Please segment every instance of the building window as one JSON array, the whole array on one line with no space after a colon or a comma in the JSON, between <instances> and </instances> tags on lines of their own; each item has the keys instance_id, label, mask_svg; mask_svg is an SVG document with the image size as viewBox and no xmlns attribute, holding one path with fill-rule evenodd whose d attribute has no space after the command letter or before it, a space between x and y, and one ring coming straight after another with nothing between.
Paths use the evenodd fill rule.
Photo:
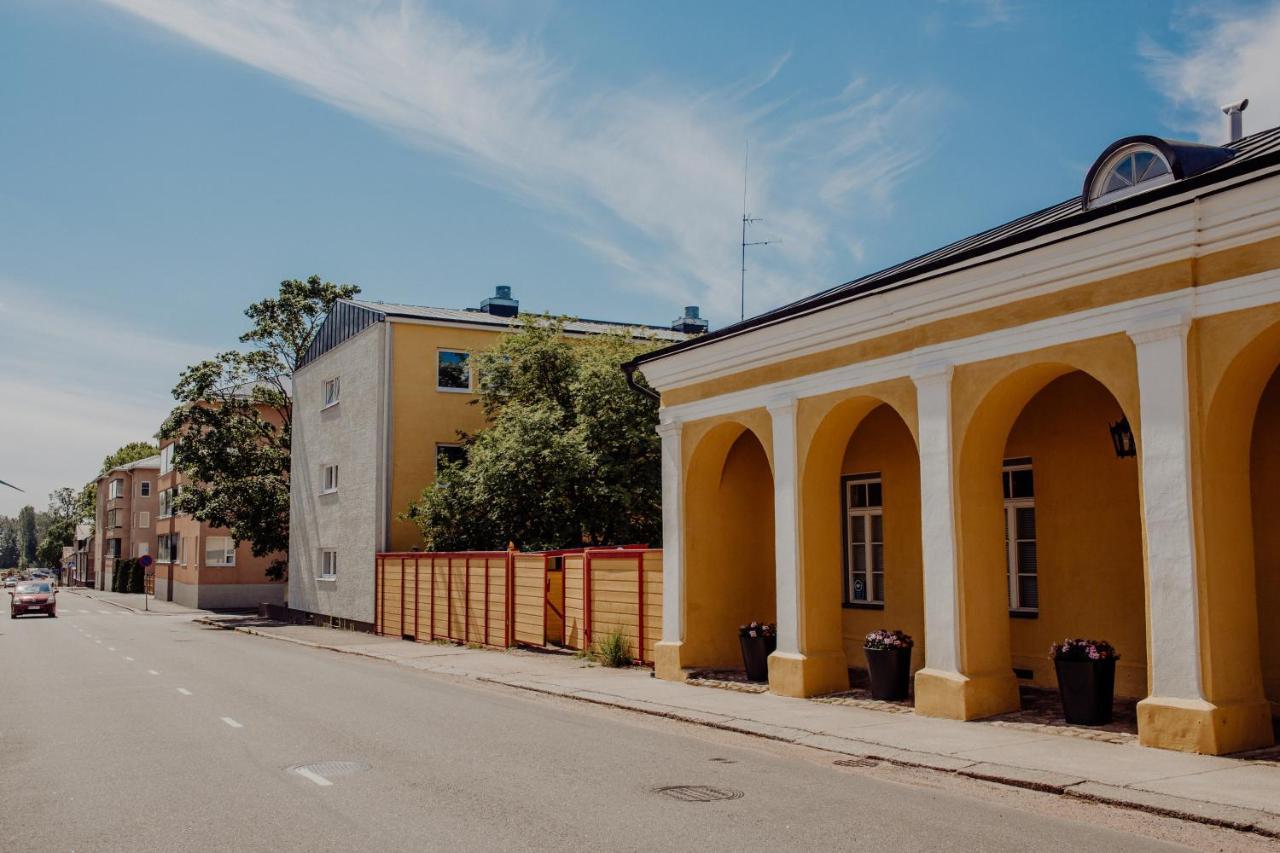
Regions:
<instances>
[{"instance_id":1,"label":"building window","mask_svg":"<svg viewBox=\"0 0 1280 853\"><path fill-rule=\"evenodd\" d=\"M884 602L884 550L883 533L882 482L878 473L851 475L842 478L846 536L845 561L845 601L848 605L881 607Z\"/></svg>"},{"instance_id":2,"label":"building window","mask_svg":"<svg viewBox=\"0 0 1280 853\"><path fill-rule=\"evenodd\" d=\"M107 512L107 529L113 529L121 527L120 520L120 509L112 509Z\"/></svg>"},{"instance_id":3,"label":"building window","mask_svg":"<svg viewBox=\"0 0 1280 853\"><path fill-rule=\"evenodd\" d=\"M151 483L148 481L140 481L139 486L139 493L140 497L149 497L151 493Z\"/></svg>"},{"instance_id":4,"label":"building window","mask_svg":"<svg viewBox=\"0 0 1280 853\"><path fill-rule=\"evenodd\" d=\"M135 550L135 558L139 558L148 555L149 551L149 543L145 542L136 543Z\"/></svg>"},{"instance_id":5,"label":"building window","mask_svg":"<svg viewBox=\"0 0 1280 853\"><path fill-rule=\"evenodd\" d=\"M166 563L185 563L182 538L180 534L163 534L157 537L158 552L156 561Z\"/></svg>"},{"instance_id":6,"label":"building window","mask_svg":"<svg viewBox=\"0 0 1280 853\"><path fill-rule=\"evenodd\" d=\"M124 491L124 483L123 479L118 478L110 480L108 495L109 499L115 499L123 497Z\"/></svg>"},{"instance_id":7,"label":"building window","mask_svg":"<svg viewBox=\"0 0 1280 853\"><path fill-rule=\"evenodd\" d=\"M142 511L137 514L137 522L136 526L141 529L149 529L151 517L149 512Z\"/></svg>"},{"instance_id":8,"label":"building window","mask_svg":"<svg viewBox=\"0 0 1280 853\"><path fill-rule=\"evenodd\" d=\"M119 558L121 551L121 539L117 538L107 540L106 557Z\"/></svg>"},{"instance_id":9,"label":"building window","mask_svg":"<svg viewBox=\"0 0 1280 853\"><path fill-rule=\"evenodd\" d=\"M157 518L167 518L172 516L172 489L164 489L159 492L158 497L158 509Z\"/></svg>"},{"instance_id":10,"label":"building window","mask_svg":"<svg viewBox=\"0 0 1280 853\"><path fill-rule=\"evenodd\" d=\"M323 384L323 398L322 409L335 405L340 401L340 377L336 377L325 380Z\"/></svg>"},{"instance_id":11,"label":"building window","mask_svg":"<svg viewBox=\"0 0 1280 853\"><path fill-rule=\"evenodd\" d=\"M205 543L205 562L206 566L227 567L235 566L235 542L230 536L207 536Z\"/></svg>"},{"instance_id":12,"label":"building window","mask_svg":"<svg viewBox=\"0 0 1280 853\"><path fill-rule=\"evenodd\" d=\"M331 580L336 579L337 569L337 553L336 549L322 549L321 556L320 579Z\"/></svg>"},{"instance_id":13,"label":"building window","mask_svg":"<svg viewBox=\"0 0 1280 853\"><path fill-rule=\"evenodd\" d=\"M1123 149L1115 154L1099 171L1091 192L1091 203L1105 203L1170 182L1173 176L1168 164L1160 153L1149 146L1140 145Z\"/></svg>"},{"instance_id":14,"label":"building window","mask_svg":"<svg viewBox=\"0 0 1280 853\"><path fill-rule=\"evenodd\" d=\"M1034 493L1034 481L1031 458L1005 459L1003 470L1003 487L1005 518L1006 567L1011 612L1021 614L1036 614L1038 610L1038 590L1036 524Z\"/></svg>"},{"instance_id":15,"label":"building window","mask_svg":"<svg viewBox=\"0 0 1280 853\"><path fill-rule=\"evenodd\" d=\"M335 493L338 489L338 465L326 465L322 467L322 485L321 494Z\"/></svg>"},{"instance_id":16,"label":"building window","mask_svg":"<svg viewBox=\"0 0 1280 853\"><path fill-rule=\"evenodd\" d=\"M162 448L160 454L160 462L159 475L165 475L173 470L174 444L171 443Z\"/></svg>"},{"instance_id":17,"label":"building window","mask_svg":"<svg viewBox=\"0 0 1280 853\"><path fill-rule=\"evenodd\" d=\"M437 385L439 390L454 391L470 391L470 376L469 353L461 351L441 350L438 354Z\"/></svg>"},{"instance_id":18,"label":"building window","mask_svg":"<svg viewBox=\"0 0 1280 853\"><path fill-rule=\"evenodd\" d=\"M444 464L464 465L466 461L466 452L464 446L457 444L436 444L436 473L439 474Z\"/></svg>"}]
</instances>

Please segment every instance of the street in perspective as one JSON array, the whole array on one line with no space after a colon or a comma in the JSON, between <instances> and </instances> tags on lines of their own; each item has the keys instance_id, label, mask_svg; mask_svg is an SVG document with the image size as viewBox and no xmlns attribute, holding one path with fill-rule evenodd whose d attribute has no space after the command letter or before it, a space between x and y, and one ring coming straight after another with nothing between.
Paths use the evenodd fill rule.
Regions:
<instances>
[{"instance_id":1,"label":"street in perspective","mask_svg":"<svg viewBox=\"0 0 1280 853\"><path fill-rule=\"evenodd\" d=\"M1280 74L1280 0L1245 0L1225 6L928 2L917 5L651 4L143 0L19 1L0 9L2 159L18 165L0 196L0 585L0 851L701 850L1280 850Z\"/></svg>"}]
</instances>

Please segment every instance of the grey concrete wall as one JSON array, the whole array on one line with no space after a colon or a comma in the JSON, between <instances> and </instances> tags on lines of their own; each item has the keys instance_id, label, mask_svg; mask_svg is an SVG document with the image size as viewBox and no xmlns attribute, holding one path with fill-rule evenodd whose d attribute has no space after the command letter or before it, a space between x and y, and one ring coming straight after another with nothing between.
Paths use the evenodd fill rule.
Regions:
<instances>
[{"instance_id":1,"label":"grey concrete wall","mask_svg":"<svg viewBox=\"0 0 1280 853\"><path fill-rule=\"evenodd\" d=\"M389 323L377 323L333 349L294 374L288 603L293 609L366 622L374 621L374 555L380 546L383 526L384 486L381 460L384 445L385 377L385 344ZM322 548L336 548L338 553L338 577L333 581L319 579ZM321 495L322 465L339 465L338 493ZM340 403L322 411L324 381L340 376Z\"/></svg>"}]
</instances>

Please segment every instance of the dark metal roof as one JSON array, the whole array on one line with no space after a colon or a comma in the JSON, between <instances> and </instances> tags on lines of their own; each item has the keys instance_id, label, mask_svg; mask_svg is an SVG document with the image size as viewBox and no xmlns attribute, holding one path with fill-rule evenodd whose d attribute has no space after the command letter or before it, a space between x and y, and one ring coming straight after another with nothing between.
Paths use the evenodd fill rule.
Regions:
<instances>
[{"instance_id":1,"label":"dark metal roof","mask_svg":"<svg viewBox=\"0 0 1280 853\"><path fill-rule=\"evenodd\" d=\"M347 300L338 300L322 323L299 365L299 370L323 354L377 322L383 322L386 318L386 314Z\"/></svg>"},{"instance_id":2,"label":"dark metal roof","mask_svg":"<svg viewBox=\"0 0 1280 853\"><path fill-rule=\"evenodd\" d=\"M1245 174L1280 163L1280 126L1257 133L1221 147L1147 137L1128 137L1113 144L1097 159L1091 173L1119 146L1139 141L1159 144L1180 179L1106 204L1085 207L1085 195L1077 196L906 261L689 340L642 355L633 361L635 366L679 352L844 303L900 287L927 283L927 279L909 282L911 278L978 265L995 259L994 253L1107 216ZM1230 152L1229 159L1217 152ZM1117 225L1124 219L1100 227Z\"/></svg>"}]
</instances>

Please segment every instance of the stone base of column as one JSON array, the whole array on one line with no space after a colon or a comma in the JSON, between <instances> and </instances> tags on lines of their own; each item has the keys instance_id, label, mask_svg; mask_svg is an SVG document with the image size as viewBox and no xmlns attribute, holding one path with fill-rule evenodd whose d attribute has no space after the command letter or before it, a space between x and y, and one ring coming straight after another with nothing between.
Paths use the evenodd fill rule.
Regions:
<instances>
[{"instance_id":1,"label":"stone base of column","mask_svg":"<svg viewBox=\"0 0 1280 853\"><path fill-rule=\"evenodd\" d=\"M1261 701L1228 705L1216 705L1207 701L1160 697L1148 697L1137 704L1139 742L1145 746L1205 754L1221 755L1269 746L1274 743L1269 703Z\"/></svg>"},{"instance_id":2,"label":"stone base of column","mask_svg":"<svg viewBox=\"0 0 1280 853\"><path fill-rule=\"evenodd\" d=\"M788 697L810 697L848 690L850 685L847 662L842 652L825 652L806 655L793 653L774 652L768 659L769 681L770 692Z\"/></svg>"},{"instance_id":3,"label":"stone base of column","mask_svg":"<svg viewBox=\"0 0 1280 853\"><path fill-rule=\"evenodd\" d=\"M970 676L951 671L923 668L916 673L914 683L915 712L920 715L961 720L974 720L1019 710L1020 702L1017 682L1012 672Z\"/></svg>"},{"instance_id":4,"label":"stone base of column","mask_svg":"<svg viewBox=\"0 0 1280 853\"><path fill-rule=\"evenodd\" d=\"M686 681L687 674L681 662L683 642L668 642L660 641L654 645L654 664L656 677L671 681Z\"/></svg>"}]
</instances>

